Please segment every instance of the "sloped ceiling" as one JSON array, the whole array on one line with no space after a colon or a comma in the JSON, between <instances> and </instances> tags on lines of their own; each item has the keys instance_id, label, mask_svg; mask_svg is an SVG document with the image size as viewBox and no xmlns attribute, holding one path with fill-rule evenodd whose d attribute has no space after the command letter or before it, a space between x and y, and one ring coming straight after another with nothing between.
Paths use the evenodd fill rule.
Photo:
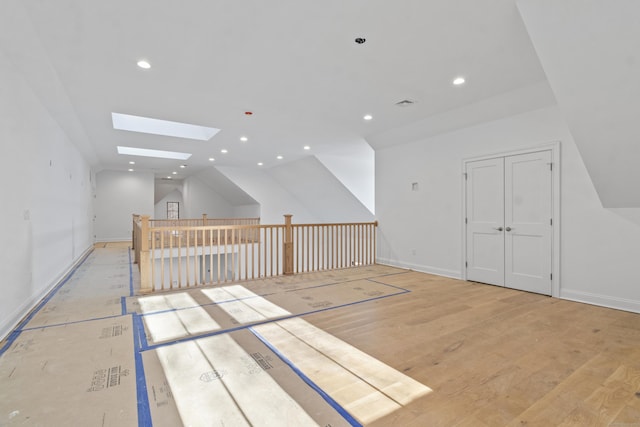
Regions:
<instances>
[{"instance_id":1,"label":"sloped ceiling","mask_svg":"<svg viewBox=\"0 0 640 427\"><path fill-rule=\"evenodd\" d=\"M210 187L224 199L232 205L234 206L253 205L258 202L254 199L237 185L223 174L215 168L208 168L200 171L197 175L204 183Z\"/></svg>"},{"instance_id":2,"label":"sloped ceiling","mask_svg":"<svg viewBox=\"0 0 640 427\"><path fill-rule=\"evenodd\" d=\"M271 168L308 157L327 155L334 149L365 140L375 149L545 106L557 100L605 207L640 207L640 193L634 189L640 177L635 161L640 155L636 125L640 102L640 84L635 81L640 65L640 1L631 0L405 0L396 3L383 0L297 0L191 1L115 0L104 2L81 0L3 0L0 16L0 49L6 60L17 69L47 110L96 169L127 171L131 157L116 154L116 145L189 152L188 168L179 170L180 160L136 158L135 170L183 179L214 167ZM117 112L222 128L210 141L202 142L113 130L110 113ZM138 69L136 62L144 58L152 63L150 70ZM452 79L461 75L467 80L463 86L452 86ZM399 107L394 104L405 99L416 101L409 107ZM363 114L373 114L373 121L363 121ZM367 39L363 44L354 43L357 36Z\"/></svg>"},{"instance_id":3,"label":"sloped ceiling","mask_svg":"<svg viewBox=\"0 0 640 427\"><path fill-rule=\"evenodd\" d=\"M640 157L640 46L640 2L632 0L519 0L518 7L556 99L574 138L603 206L610 208L640 207L640 168L638 164Z\"/></svg>"},{"instance_id":4,"label":"sloped ceiling","mask_svg":"<svg viewBox=\"0 0 640 427\"><path fill-rule=\"evenodd\" d=\"M154 172L157 178L177 172L177 180L215 165L255 168L260 161L265 169L310 156L330 153L332 149L435 115L540 82L545 77L513 0L405 0L398 2L367 0L191 1L117 0L105 1L69 0L43 1L3 0L0 16L0 46L65 129L70 139L83 149L96 169L128 170L130 157L116 154L116 145L191 152L187 170L178 168L180 161L143 158L136 159L135 170ZM110 113L114 112L210 126L223 129L209 141L203 142L113 130ZM135 63L144 57L153 65L147 70L139 69ZM452 80L461 74L468 79L464 86L452 86ZM416 103L403 109L394 104L407 98ZM357 36L367 39L364 44L354 43ZM374 115L372 121L363 121L364 114ZM246 134L247 143L238 139Z\"/></svg>"},{"instance_id":5,"label":"sloped ceiling","mask_svg":"<svg viewBox=\"0 0 640 427\"><path fill-rule=\"evenodd\" d=\"M309 157L268 170L273 179L278 183L321 221L330 223L370 221L374 219L373 215L365 205L356 197L315 157ZM304 181L298 178L304 176Z\"/></svg>"}]
</instances>

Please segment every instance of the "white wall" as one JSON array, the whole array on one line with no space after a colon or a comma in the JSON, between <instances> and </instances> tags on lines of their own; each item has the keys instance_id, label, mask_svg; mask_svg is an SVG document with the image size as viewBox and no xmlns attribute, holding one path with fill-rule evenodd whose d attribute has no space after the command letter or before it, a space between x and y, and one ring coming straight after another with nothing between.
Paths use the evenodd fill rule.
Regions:
<instances>
[{"instance_id":1,"label":"white wall","mask_svg":"<svg viewBox=\"0 0 640 427\"><path fill-rule=\"evenodd\" d=\"M366 222L373 221L374 217L370 210L331 172L314 155L270 169L267 172L275 181L313 214L319 222L327 223L350 222ZM294 217L294 222L301 221Z\"/></svg>"},{"instance_id":2,"label":"white wall","mask_svg":"<svg viewBox=\"0 0 640 427\"><path fill-rule=\"evenodd\" d=\"M260 218L260 205L256 204L252 204L250 205L241 205L233 207L233 218Z\"/></svg>"},{"instance_id":3,"label":"white wall","mask_svg":"<svg viewBox=\"0 0 640 427\"><path fill-rule=\"evenodd\" d=\"M95 227L96 241L106 242L111 241L127 241L131 239L132 227L132 214L149 215L154 216L154 174L149 172L125 172L104 170L96 174L95 221Z\"/></svg>"},{"instance_id":4,"label":"white wall","mask_svg":"<svg viewBox=\"0 0 640 427\"><path fill-rule=\"evenodd\" d=\"M21 74L0 50L0 136L3 152L0 162L3 207L0 216L3 227L3 243L0 247L0 339L6 335L16 324L64 275L92 245L92 186L90 166L23 79Z\"/></svg>"},{"instance_id":5,"label":"white wall","mask_svg":"<svg viewBox=\"0 0 640 427\"><path fill-rule=\"evenodd\" d=\"M375 213L375 152L365 140L360 140L351 143L342 145L338 148L329 153L316 156L319 161L368 209L371 213Z\"/></svg>"},{"instance_id":6,"label":"white wall","mask_svg":"<svg viewBox=\"0 0 640 427\"><path fill-rule=\"evenodd\" d=\"M182 194L179 190L174 190L154 205L154 219L167 219L167 202L178 202L180 211L179 212L180 218L186 218L183 214L184 204Z\"/></svg>"},{"instance_id":7,"label":"white wall","mask_svg":"<svg viewBox=\"0 0 640 427\"><path fill-rule=\"evenodd\" d=\"M283 214L292 214L294 223L313 223L318 221L317 217L314 215L265 171L256 169L227 167L217 167L218 170L230 179L260 204L260 216L262 224L280 224L284 222Z\"/></svg>"},{"instance_id":8,"label":"white wall","mask_svg":"<svg viewBox=\"0 0 640 427\"><path fill-rule=\"evenodd\" d=\"M561 212L560 297L640 312L640 293L637 289L640 273L635 266L640 258L640 226L602 207L573 140L557 108L550 107L401 145L378 150L376 154L376 210L379 221L379 261L455 277L462 277L462 161L469 158L539 145L561 140ZM411 191L411 182L419 182L419 192Z\"/></svg>"},{"instance_id":9,"label":"white wall","mask_svg":"<svg viewBox=\"0 0 640 427\"><path fill-rule=\"evenodd\" d=\"M261 223L266 224L279 224L284 221L283 214L292 214L294 223L360 222L373 221L373 215L357 197L351 192L313 155L299 160L268 169L261 169L218 167L219 171L223 173L251 197L259 202Z\"/></svg>"},{"instance_id":10,"label":"white wall","mask_svg":"<svg viewBox=\"0 0 640 427\"><path fill-rule=\"evenodd\" d=\"M204 213L210 218L228 218L233 216L233 206L213 189L204 183L201 179L196 176L192 176L184 179L183 189L184 209L181 213L181 218L201 218Z\"/></svg>"}]
</instances>

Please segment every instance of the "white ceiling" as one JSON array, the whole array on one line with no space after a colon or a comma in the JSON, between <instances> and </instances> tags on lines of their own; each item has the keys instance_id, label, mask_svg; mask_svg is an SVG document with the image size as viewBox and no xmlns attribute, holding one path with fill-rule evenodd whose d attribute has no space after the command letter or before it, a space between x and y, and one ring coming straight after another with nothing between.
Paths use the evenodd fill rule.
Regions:
<instances>
[{"instance_id":1,"label":"white ceiling","mask_svg":"<svg viewBox=\"0 0 640 427\"><path fill-rule=\"evenodd\" d=\"M180 161L136 158L136 170L152 170L160 177L178 171L177 179L211 166L208 157L215 157L215 165L253 168L261 160L267 167L315 154L324 154L354 142L360 142L424 119L543 81L545 77L513 0L404 0L392 3L384 0L280 0L274 3L257 0L228 1L88 0L6 0L2 34L5 50L70 137L98 169L127 170L129 157L116 154L117 145L194 153L185 170L176 169ZM221 128L221 132L206 142L112 130L111 112L143 116ZM137 67L136 62L144 57L153 65L148 71ZM407 98L416 102L413 106L401 108L393 104ZM468 82L455 88L450 82L461 74ZM369 123L361 119L367 112L375 117ZM353 42L356 36L366 38L364 45ZM245 143L238 141L243 134L250 139ZM219 152L223 147L230 151L225 156Z\"/></svg>"},{"instance_id":2,"label":"white ceiling","mask_svg":"<svg viewBox=\"0 0 640 427\"><path fill-rule=\"evenodd\" d=\"M96 169L127 170L130 157L116 154L116 145L194 153L188 161L135 158L135 170L154 172L159 179L176 171L175 180L219 166L241 168L271 167L313 155L322 157L366 141L375 149L554 104L560 107L605 207L640 207L640 193L635 190L640 174L636 161L640 154L635 122L640 106L640 85L636 82L640 60L640 28L635 21L640 12L638 0L365 0L281 0L269 2L258 0L192 0L181 2L166 0L3 0L0 16L0 46L4 55L19 70L42 104ZM222 129L210 141L204 142L115 130L110 126L112 112L197 124ZM135 65L140 58L150 61L152 68L144 71ZM450 84L459 75L468 81L460 87ZM415 105L399 108L396 103L409 98ZM358 36L367 39L363 45L353 42ZM361 119L366 113L374 116L370 122Z\"/></svg>"},{"instance_id":3,"label":"white ceiling","mask_svg":"<svg viewBox=\"0 0 640 427\"><path fill-rule=\"evenodd\" d=\"M519 0L518 5L558 103L582 156L603 206L610 208L640 207L640 168L638 164L640 157L640 130L638 126L640 109L640 23L640 2L636 0Z\"/></svg>"}]
</instances>

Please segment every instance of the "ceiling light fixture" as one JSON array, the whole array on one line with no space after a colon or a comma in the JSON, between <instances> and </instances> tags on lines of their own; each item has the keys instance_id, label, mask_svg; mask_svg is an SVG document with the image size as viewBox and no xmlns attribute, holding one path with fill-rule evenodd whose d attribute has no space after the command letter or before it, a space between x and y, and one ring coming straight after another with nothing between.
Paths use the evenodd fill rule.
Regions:
<instances>
[{"instance_id":1,"label":"ceiling light fixture","mask_svg":"<svg viewBox=\"0 0 640 427\"><path fill-rule=\"evenodd\" d=\"M180 168L184 169L185 168L188 166L186 164L182 164L181 166L180 164Z\"/></svg>"},{"instance_id":2,"label":"ceiling light fixture","mask_svg":"<svg viewBox=\"0 0 640 427\"><path fill-rule=\"evenodd\" d=\"M225 154L229 152L228 151L227 149L221 149L221 153Z\"/></svg>"},{"instance_id":3,"label":"ceiling light fixture","mask_svg":"<svg viewBox=\"0 0 640 427\"><path fill-rule=\"evenodd\" d=\"M148 61L144 60L140 60L137 62L137 66L143 69L150 69L151 67L150 63Z\"/></svg>"},{"instance_id":4,"label":"ceiling light fixture","mask_svg":"<svg viewBox=\"0 0 640 427\"><path fill-rule=\"evenodd\" d=\"M208 159L210 162L216 161L214 160L216 159L212 157Z\"/></svg>"},{"instance_id":5,"label":"ceiling light fixture","mask_svg":"<svg viewBox=\"0 0 640 427\"><path fill-rule=\"evenodd\" d=\"M311 147L307 145L302 148L305 150L310 150Z\"/></svg>"},{"instance_id":6,"label":"ceiling light fixture","mask_svg":"<svg viewBox=\"0 0 640 427\"><path fill-rule=\"evenodd\" d=\"M133 172L135 170L130 168L128 170L129 172Z\"/></svg>"},{"instance_id":7,"label":"ceiling light fixture","mask_svg":"<svg viewBox=\"0 0 640 427\"><path fill-rule=\"evenodd\" d=\"M117 150L119 154L128 155L159 158L186 160L191 157L192 153L186 153L167 151L148 149L137 148L131 147L117 146Z\"/></svg>"},{"instance_id":8,"label":"ceiling light fixture","mask_svg":"<svg viewBox=\"0 0 640 427\"><path fill-rule=\"evenodd\" d=\"M453 82L454 85L460 85L464 83L465 83L465 79L462 77L458 77L454 79Z\"/></svg>"},{"instance_id":9,"label":"ceiling light fixture","mask_svg":"<svg viewBox=\"0 0 640 427\"><path fill-rule=\"evenodd\" d=\"M249 141L247 140L249 139L245 136L241 136L243 137L240 137L240 141L245 142Z\"/></svg>"},{"instance_id":10,"label":"ceiling light fixture","mask_svg":"<svg viewBox=\"0 0 640 427\"><path fill-rule=\"evenodd\" d=\"M177 175L177 172L175 171L172 172L173 175Z\"/></svg>"},{"instance_id":11,"label":"ceiling light fixture","mask_svg":"<svg viewBox=\"0 0 640 427\"><path fill-rule=\"evenodd\" d=\"M282 155L278 155L276 158L279 160L282 160L283 158L283 156Z\"/></svg>"},{"instance_id":12,"label":"ceiling light fixture","mask_svg":"<svg viewBox=\"0 0 640 427\"><path fill-rule=\"evenodd\" d=\"M129 161L130 166L131 165L135 165L135 161Z\"/></svg>"},{"instance_id":13,"label":"ceiling light fixture","mask_svg":"<svg viewBox=\"0 0 640 427\"><path fill-rule=\"evenodd\" d=\"M263 164L263 162L258 162L257 164L258 166L262 166Z\"/></svg>"},{"instance_id":14,"label":"ceiling light fixture","mask_svg":"<svg viewBox=\"0 0 640 427\"><path fill-rule=\"evenodd\" d=\"M171 176L167 176L167 179L172 179L172 177Z\"/></svg>"},{"instance_id":15,"label":"ceiling light fixture","mask_svg":"<svg viewBox=\"0 0 640 427\"><path fill-rule=\"evenodd\" d=\"M367 121L373 120L371 119L373 118L372 115L368 114L363 117L363 119Z\"/></svg>"}]
</instances>

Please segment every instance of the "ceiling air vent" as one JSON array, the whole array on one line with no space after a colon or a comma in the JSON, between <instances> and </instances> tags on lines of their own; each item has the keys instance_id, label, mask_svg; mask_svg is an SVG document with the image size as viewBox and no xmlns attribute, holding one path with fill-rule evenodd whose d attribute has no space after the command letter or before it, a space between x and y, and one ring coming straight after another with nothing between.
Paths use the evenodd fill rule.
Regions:
<instances>
[{"instance_id":1,"label":"ceiling air vent","mask_svg":"<svg viewBox=\"0 0 640 427\"><path fill-rule=\"evenodd\" d=\"M401 107L405 107L413 105L415 102L415 101L407 99L403 100L402 100L396 103L395 105Z\"/></svg>"}]
</instances>

